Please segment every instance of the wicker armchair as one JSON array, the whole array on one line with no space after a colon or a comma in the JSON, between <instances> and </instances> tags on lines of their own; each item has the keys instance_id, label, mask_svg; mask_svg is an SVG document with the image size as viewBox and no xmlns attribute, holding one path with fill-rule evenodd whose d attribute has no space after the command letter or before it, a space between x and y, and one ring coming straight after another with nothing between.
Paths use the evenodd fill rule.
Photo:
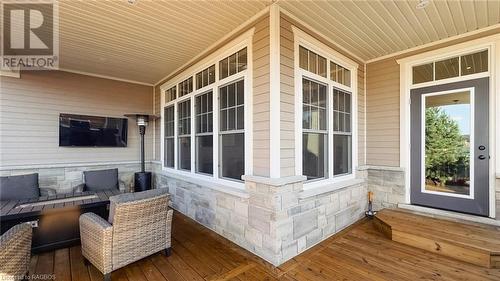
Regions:
<instances>
[{"instance_id":1,"label":"wicker armchair","mask_svg":"<svg viewBox=\"0 0 500 281\"><path fill-rule=\"evenodd\" d=\"M31 253L32 231L32 226L28 223L22 223L11 228L0 237L0 280L20 280L26 278L30 262Z\"/></svg>"},{"instance_id":2,"label":"wicker armchair","mask_svg":"<svg viewBox=\"0 0 500 281\"><path fill-rule=\"evenodd\" d=\"M86 213L80 216L80 232L82 253L87 262L91 263L104 274L104 280L110 280L111 272L143 258L163 250L167 256L170 255L171 243L171 230L173 211L168 206L169 196L164 189L155 189L142 192L128 193L110 197L110 212L108 222L94 213Z\"/></svg>"}]
</instances>

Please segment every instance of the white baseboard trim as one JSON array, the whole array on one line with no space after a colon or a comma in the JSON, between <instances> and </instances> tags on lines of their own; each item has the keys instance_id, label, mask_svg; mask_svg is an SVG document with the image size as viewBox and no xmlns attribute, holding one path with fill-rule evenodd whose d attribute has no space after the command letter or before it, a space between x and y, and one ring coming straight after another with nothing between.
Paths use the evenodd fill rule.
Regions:
<instances>
[{"instance_id":1,"label":"white baseboard trim","mask_svg":"<svg viewBox=\"0 0 500 281\"><path fill-rule=\"evenodd\" d=\"M421 213L423 215L432 216L430 217L438 216L444 219L455 220L459 220L496 226L500 227L500 221L493 218L484 217L467 214L460 213L456 212L437 209L407 204L398 204L398 208L404 209Z\"/></svg>"}]
</instances>

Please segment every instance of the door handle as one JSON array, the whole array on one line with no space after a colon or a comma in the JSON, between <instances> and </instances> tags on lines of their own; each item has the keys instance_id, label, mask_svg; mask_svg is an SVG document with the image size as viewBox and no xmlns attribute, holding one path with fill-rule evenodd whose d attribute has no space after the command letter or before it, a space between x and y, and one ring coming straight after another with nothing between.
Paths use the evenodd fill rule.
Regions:
<instances>
[{"instance_id":1,"label":"door handle","mask_svg":"<svg viewBox=\"0 0 500 281\"><path fill-rule=\"evenodd\" d=\"M478 159L483 160L487 158L483 155L480 155L479 154Z\"/></svg>"}]
</instances>

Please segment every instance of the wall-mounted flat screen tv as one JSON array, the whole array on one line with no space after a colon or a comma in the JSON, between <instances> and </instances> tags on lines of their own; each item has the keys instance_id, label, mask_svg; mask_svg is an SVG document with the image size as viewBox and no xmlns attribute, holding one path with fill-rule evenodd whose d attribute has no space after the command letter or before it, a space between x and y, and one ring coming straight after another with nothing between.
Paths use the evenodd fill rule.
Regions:
<instances>
[{"instance_id":1,"label":"wall-mounted flat screen tv","mask_svg":"<svg viewBox=\"0 0 500 281\"><path fill-rule=\"evenodd\" d=\"M128 120L125 118L118 118L69 114L61 113L59 119L59 146L68 147L66 146L77 147L126 147L127 145Z\"/></svg>"}]
</instances>

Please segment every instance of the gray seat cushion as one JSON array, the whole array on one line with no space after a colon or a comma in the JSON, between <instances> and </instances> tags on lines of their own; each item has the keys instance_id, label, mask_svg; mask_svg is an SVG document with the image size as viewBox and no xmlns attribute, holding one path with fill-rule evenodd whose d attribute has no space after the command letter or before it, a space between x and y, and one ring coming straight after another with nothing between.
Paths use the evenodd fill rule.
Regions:
<instances>
[{"instance_id":1,"label":"gray seat cushion","mask_svg":"<svg viewBox=\"0 0 500 281\"><path fill-rule=\"evenodd\" d=\"M38 172L33 174L12 176L8 176L0 177L0 201L13 200L17 200L37 198L40 196L39 184L38 179Z\"/></svg>"},{"instance_id":2,"label":"gray seat cushion","mask_svg":"<svg viewBox=\"0 0 500 281\"><path fill-rule=\"evenodd\" d=\"M84 176L85 186L84 191L94 191L111 190L115 190L119 189L118 173L118 169L107 169L109 170L86 171L84 172Z\"/></svg>"}]
</instances>

